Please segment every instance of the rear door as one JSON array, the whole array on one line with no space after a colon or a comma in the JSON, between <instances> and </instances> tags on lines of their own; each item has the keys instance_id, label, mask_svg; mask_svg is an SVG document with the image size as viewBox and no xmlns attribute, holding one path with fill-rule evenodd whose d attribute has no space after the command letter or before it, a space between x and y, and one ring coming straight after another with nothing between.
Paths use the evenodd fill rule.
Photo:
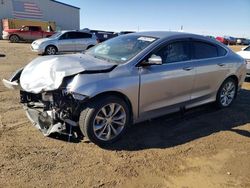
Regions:
<instances>
[{"instance_id":1,"label":"rear door","mask_svg":"<svg viewBox=\"0 0 250 188\"><path fill-rule=\"evenodd\" d=\"M74 52L76 50L75 45L75 39L76 35L74 34L77 32L67 32L65 33L59 38L58 43L58 48L59 52Z\"/></svg>"},{"instance_id":2,"label":"rear door","mask_svg":"<svg viewBox=\"0 0 250 188\"><path fill-rule=\"evenodd\" d=\"M92 38L92 34L89 33L79 32L77 34L76 32L76 37L75 41L76 51L82 51L86 50L86 49L91 43L93 39Z\"/></svg>"},{"instance_id":3,"label":"rear door","mask_svg":"<svg viewBox=\"0 0 250 188\"><path fill-rule=\"evenodd\" d=\"M190 48L190 44L189 40L181 40L179 41L174 41L162 46L159 50L154 51L148 56L155 55L160 56L163 61L163 65L154 65L150 66L142 67L140 77L141 77L140 96L140 115L144 117L145 116L149 116L153 114L158 110L157 114L159 115L159 110L163 108L163 112L169 108L183 106L184 103L190 101L193 85L195 74L195 70L193 64L191 60Z\"/></svg>"},{"instance_id":4,"label":"rear door","mask_svg":"<svg viewBox=\"0 0 250 188\"><path fill-rule=\"evenodd\" d=\"M227 51L223 48L215 44L205 41L197 40L193 40L192 43L192 57L196 71L196 74L194 84L193 92L191 98L192 99L199 99L204 100L207 98L209 98L217 92L218 88L225 78L227 74L229 71L229 65L224 57L226 55Z\"/></svg>"}]
</instances>

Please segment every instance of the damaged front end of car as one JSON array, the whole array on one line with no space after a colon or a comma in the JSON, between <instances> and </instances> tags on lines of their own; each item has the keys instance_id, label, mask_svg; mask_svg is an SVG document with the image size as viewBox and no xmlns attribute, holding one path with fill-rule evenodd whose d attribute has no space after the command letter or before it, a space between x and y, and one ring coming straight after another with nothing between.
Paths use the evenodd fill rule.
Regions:
<instances>
[{"instance_id":1,"label":"damaged front end of car","mask_svg":"<svg viewBox=\"0 0 250 188\"><path fill-rule=\"evenodd\" d=\"M67 135L72 136L73 132L75 137L77 136L78 128L78 122L80 109L87 97L83 96L76 98L74 93L68 93L66 89L59 89L52 92L44 92L39 94L35 94L27 92L20 90L20 98L25 110L28 117L35 127L39 129L43 134L44 136L48 136L54 133L58 133Z\"/></svg>"},{"instance_id":2,"label":"damaged front end of car","mask_svg":"<svg viewBox=\"0 0 250 188\"><path fill-rule=\"evenodd\" d=\"M88 75L94 75L100 73L106 73L112 71L116 66L115 64L109 63L102 60L98 60L92 57L81 54L74 55L47 57L42 57L34 59L31 63L27 64L24 68L20 69L7 80L3 79L3 83L7 88L20 90L20 101L23 106L28 117L35 127L39 129L43 134L44 136L48 136L54 133L64 134L77 137L79 130L79 125L78 125L80 113L89 97L75 91L72 87L75 86L82 86L83 82L76 80L80 77L83 78ZM84 80L87 83L93 80L93 77Z\"/></svg>"},{"instance_id":3,"label":"damaged front end of car","mask_svg":"<svg viewBox=\"0 0 250 188\"><path fill-rule=\"evenodd\" d=\"M20 87L19 79L23 69L19 69L9 80L2 80L5 86L10 89L20 89L20 102L23 106L27 116L34 126L41 131L44 136L49 136L54 133L58 133L70 136L78 137L79 133L78 122L79 118L79 114L84 103L88 97L83 95L71 92L63 84L59 89L52 91L46 91L39 93L33 93L25 91ZM70 77L71 78L65 78L63 83L67 83L74 78Z\"/></svg>"}]
</instances>

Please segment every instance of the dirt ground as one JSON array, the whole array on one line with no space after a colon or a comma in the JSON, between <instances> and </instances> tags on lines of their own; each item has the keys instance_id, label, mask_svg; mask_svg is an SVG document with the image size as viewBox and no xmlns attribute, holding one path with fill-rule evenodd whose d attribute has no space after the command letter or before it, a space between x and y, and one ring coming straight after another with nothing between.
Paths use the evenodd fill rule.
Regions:
<instances>
[{"instance_id":1,"label":"dirt ground","mask_svg":"<svg viewBox=\"0 0 250 188\"><path fill-rule=\"evenodd\" d=\"M62 137L54 138L43 137L32 125L27 119L19 102L18 92L5 89L2 83L0 83L0 187L121 187L128 188L133 187L137 188L144 187L152 188L165 187L219 187L250 187L250 83L245 83L232 108L217 111L212 104L190 110L183 117L178 113L162 117L157 119L132 126L126 135L118 142L108 149L103 149L93 144L83 142L67 143ZM29 44L12 44L0 40L0 79L9 77L12 72L28 63L38 55L30 52Z\"/></svg>"}]
</instances>

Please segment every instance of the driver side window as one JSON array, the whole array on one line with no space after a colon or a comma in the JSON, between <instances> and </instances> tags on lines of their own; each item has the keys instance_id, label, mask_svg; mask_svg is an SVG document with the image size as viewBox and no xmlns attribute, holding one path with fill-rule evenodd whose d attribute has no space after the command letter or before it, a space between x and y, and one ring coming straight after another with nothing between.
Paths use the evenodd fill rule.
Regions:
<instances>
[{"instance_id":1,"label":"driver side window","mask_svg":"<svg viewBox=\"0 0 250 188\"><path fill-rule=\"evenodd\" d=\"M22 27L22 31L29 31L30 30L29 27Z\"/></svg>"},{"instance_id":2,"label":"driver side window","mask_svg":"<svg viewBox=\"0 0 250 188\"><path fill-rule=\"evenodd\" d=\"M189 46L190 46L188 41L180 41L176 42L173 42L161 48L161 49L154 53L154 55L159 56L162 58L162 63L164 64L171 63L175 62L186 61L191 59L190 50Z\"/></svg>"},{"instance_id":3,"label":"driver side window","mask_svg":"<svg viewBox=\"0 0 250 188\"><path fill-rule=\"evenodd\" d=\"M60 38L60 40L63 40L68 39L68 33L64 33Z\"/></svg>"},{"instance_id":4,"label":"driver side window","mask_svg":"<svg viewBox=\"0 0 250 188\"><path fill-rule=\"evenodd\" d=\"M61 40L71 39L69 37L69 33L65 33L60 37L60 41Z\"/></svg>"}]
</instances>

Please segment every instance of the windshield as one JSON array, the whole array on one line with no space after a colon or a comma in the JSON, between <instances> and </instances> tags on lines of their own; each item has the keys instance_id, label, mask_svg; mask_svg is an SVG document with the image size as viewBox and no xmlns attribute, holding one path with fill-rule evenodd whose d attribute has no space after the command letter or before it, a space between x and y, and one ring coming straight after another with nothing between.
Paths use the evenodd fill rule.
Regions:
<instances>
[{"instance_id":1,"label":"windshield","mask_svg":"<svg viewBox=\"0 0 250 188\"><path fill-rule=\"evenodd\" d=\"M50 38L55 38L59 37L62 33L60 32L56 32L56 33L49 37Z\"/></svg>"},{"instance_id":2,"label":"windshield","mask_svg":"<svg viewBox=\"0 0 250 188\"><path fill-rule=\"evenodd\" d=\"M117 62L115 63L121 64L126 62L135 56L144 49L156 40L157 39L153 37L149 37L130 35L126 35L117 37L114 38L106 41L92 48L85 53L92 56L96 58L101 59L108 61Z\"/></svg>"}]
</instances>

